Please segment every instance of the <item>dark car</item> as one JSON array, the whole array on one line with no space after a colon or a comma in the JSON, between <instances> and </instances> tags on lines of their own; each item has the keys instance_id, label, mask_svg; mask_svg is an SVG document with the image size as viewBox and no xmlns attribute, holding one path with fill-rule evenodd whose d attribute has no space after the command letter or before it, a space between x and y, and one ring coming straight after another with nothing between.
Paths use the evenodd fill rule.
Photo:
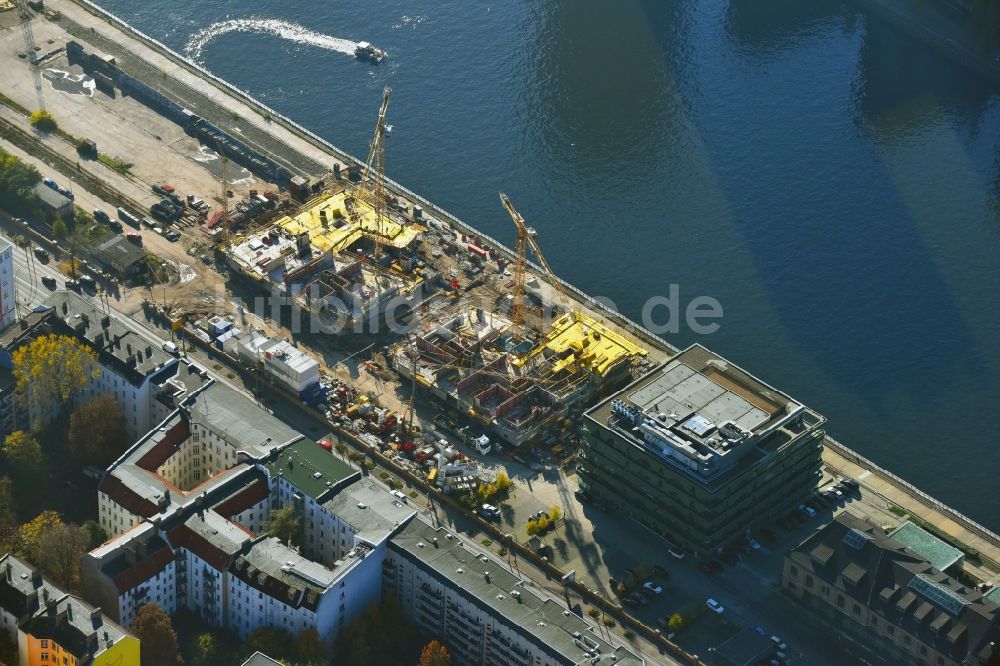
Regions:
<instances>
[{"instance_id":1,"label":"dark car","mask_svg":"<svg viewBox=\"0 0 1000 666\"><path fill-rule=\"evenodd\" d=\"M57 285L56 280L53 276L46 275L41 278L42 283L48 288L54 290Z\"/></svg>"},{"instance_id":2,"label":"dark car","mask_svg":"<svg viewBox=\"0 0 1000 666\"><path fill-rule=\"evenodd\" d=\"M50 253L45 249L40 247L36 247L33 251L35 255L39 260L43 261L47 261L50 257Z\"/></svg>"}]
</instances>

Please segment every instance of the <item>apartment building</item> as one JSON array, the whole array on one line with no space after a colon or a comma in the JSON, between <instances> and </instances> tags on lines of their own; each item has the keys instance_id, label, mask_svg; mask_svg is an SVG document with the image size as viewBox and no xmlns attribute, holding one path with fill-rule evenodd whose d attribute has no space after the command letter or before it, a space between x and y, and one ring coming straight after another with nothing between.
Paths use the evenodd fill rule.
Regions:
<instances>
[{"instance_id":1,"label":"apartment building","mask_svg":"<svg viewBox=\"0 0 1000 666\"><path fill-rule=\"evenodd\" d=\"M180 398L177 408L109 467L98 487L100 523L114 538L85 556L82 566L86 595L120 622L129 623L143 603L154 602L171 614L182 608L196 613L209 625L228 628L242 637L265 625L297 633L313 627L331 644L342 626L381 596L381 565L387 539L413 517L414 511L327 450L293 430L227 386L210 381L202 384L175 388ZM301 531L292 539L295 549L264 533L272 511L290 506L300 519Z\"/></svg>"},{"instance_id":2,"label":"apartment building","mask_svg":"<svg viewBox=\"0 0 1000 666\"><path fill-rule=\"evenodd\" d=\"M154 398L151 387L155 385L159 376L174 374L178 359L163 350L159 341L140 334L134 324L102 310L80 295L68 290L53 292L43 304L53 309L53 332L73 337L96 352L101 372L79 396L80 400L108 392L115 396L124 413L126 434L133 440L149 431L153 425L151 403Z\"/></svg>"},{"instance_id":3,"label":"apartment building","mask_svg":"<svg viewBox=\"0 0 1000 666\"><path fill-rule=\"evenodd\" d=\"M78 597L65 593L43 578L41 573L12 555L0 556L0 629L18 648L19 666L140 666L140 641L94 607Z\"/></svg>"},{"instance_id":4,"label":"apartment building","mask_svg":"<svg viewBox=\"0 0 1000 666\"><path fill-rule=\"evenodd\" d=\"M0 236L0 331L5 329L17 320L17 310L13 256L14 252L13 245L6 237Z\"/></svg>"},{"instance_id":5,"label":"apartment building","mask_svg":"<svg viewBox=\"0 0 1000 666\"><path fill-rule=\"evenodd\" d=\"M428 635L443 641L457 666L475 665L496 666L546 666L603 663L636 666L645 662L627 647L612 645L605 640L596 626L568 610L562 601L515 574L504 562L442 528L435 528L417 517L390 539L382 570L383 586L400 600L408 619Z\"/></svg>"}]
</instances>

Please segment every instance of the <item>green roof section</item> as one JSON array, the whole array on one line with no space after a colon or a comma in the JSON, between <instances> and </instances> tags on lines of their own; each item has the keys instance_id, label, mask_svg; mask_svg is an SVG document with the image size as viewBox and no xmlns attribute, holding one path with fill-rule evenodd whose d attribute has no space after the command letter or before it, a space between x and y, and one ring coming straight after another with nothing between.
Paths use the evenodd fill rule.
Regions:
<instances>
[{"instance_id":1,"label":"green roof section","mask_svg":"<svg viewBox=\"0 0 1000 666\"><path fill-rule=\"evenodd\" d=\"M311 439L302 439L283 449L267 466L272 477L279 475L286 479L302 492L317 500L331 491L338 489L346 482L352 482L361 477L359 471Z\"/></svg>"},{"instance_id":2,"label":"green roof section","mask_svg":"<svg viewBox=\"0 0 1000 666\"><path fill-rule=\"evenodd\" d=\"M1000 585L996 586L989 592L984 595L985 599L999 606L1000 606Z\"/></svg>"},{"instance_id":3,"label":"green roof section","mask_svg":"<svg viewBox=\"0 0 1000 666\"><path fill-rule=\"evenodd\" d=\"M946 543L912 522L906 521L895 530L889 536L904 546L925 559L937 570L943 571L961 560L964 556L962 551Z\"/></svg>"}]
</instances>

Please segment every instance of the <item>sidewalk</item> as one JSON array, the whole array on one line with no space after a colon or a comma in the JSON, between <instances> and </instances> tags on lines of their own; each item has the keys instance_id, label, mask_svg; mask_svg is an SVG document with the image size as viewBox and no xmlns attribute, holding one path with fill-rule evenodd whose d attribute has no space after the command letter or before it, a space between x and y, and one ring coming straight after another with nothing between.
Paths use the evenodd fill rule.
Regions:
<instances>
[{"instance_id":1,"label":"sidewalk","mask_svg":"<svg viewBox=\"0 0 1000 666\"><path fill-rule=\"evenodd\" d=\"M876 494L922 520L933 525L969 548L978 551L984 560L990 560L996 569L1000 559L1000 541L994 538L988 538L988 530L968 519L963 520L953 515L932 505L932 503L917 495L900 483L888 477L874 464L866 464L866 460L858 456L859 460L853 461L841 453L828 443L823 450L823 461L827 466L855 479L869 491ZM994 572L994 580L1000 577Z\"/></svg>"}]
</instances>

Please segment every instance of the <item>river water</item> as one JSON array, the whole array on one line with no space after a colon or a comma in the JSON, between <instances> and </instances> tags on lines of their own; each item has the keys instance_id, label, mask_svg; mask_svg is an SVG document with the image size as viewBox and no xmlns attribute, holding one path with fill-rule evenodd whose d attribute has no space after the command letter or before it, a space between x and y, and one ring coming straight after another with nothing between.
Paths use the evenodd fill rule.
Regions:
<instances>
[{"instance_id":1,"label":"river water","mask_svg":"<svg viewBox=\"0 0 1000 666\"><path fill-rule=\"evenodd\" d=\"M514 230L496 195L503 189L533 227L555 272L585 291L611 299L621 311L637 319L647 299L678 285L681 305L702 294L717 299L725 311L718 332L699 336L686 327L664 336L678 346L702 342L827 416L831 435L991 528L1000 530L1000 493L995 492L1000 440L987 423L1000 403L1000 203L1000 96L985 83L854 6L827 0L512 0L505 2L371 0L364 3L322 0L198 1L103 0L107 8L356 156L365 154L384 85L394 88L389 120L395 127L385 158L389 175L487 233L511 244ZM345 54L358 39L368 41L392 54L381 66L366 65Z\"/></svg>"}]
</instances>

